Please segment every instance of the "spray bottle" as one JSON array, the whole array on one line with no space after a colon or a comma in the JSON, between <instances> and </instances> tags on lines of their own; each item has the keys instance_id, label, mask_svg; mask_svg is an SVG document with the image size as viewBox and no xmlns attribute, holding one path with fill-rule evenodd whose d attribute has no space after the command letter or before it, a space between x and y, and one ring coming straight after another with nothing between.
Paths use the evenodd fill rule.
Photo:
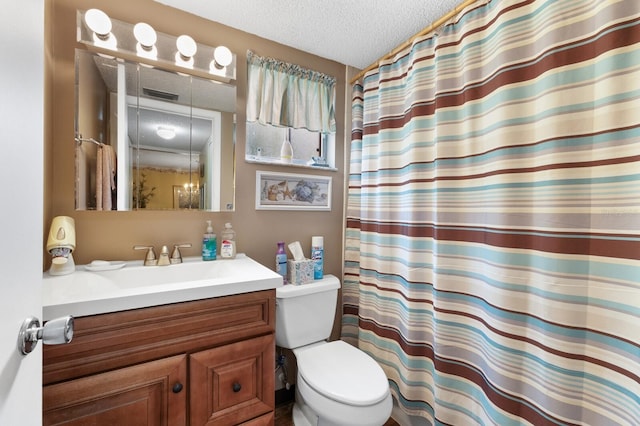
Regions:
<instances>
[{"instance_id":1,"label":"spray bottle","mask_svg":"<svg viewBox=\"0 0 640 426\"><path fill-rule=\"evenodd\" d=\"M276 272L282 276L285 284L287 283L287 257L283 241L277 242L276 263Z\"/></svg>"},{"instance_id":2,"label":"spray bottle","mask_svg":"<svg viewBox=\"0 0 640 426\"><path fill-rule=\"evenodd\" d=\"M311 247L312 258L314 265L314 280L322 279L323 277L324 256L323 241L323 236L313 236L312 239L312 249Z\"/></svg>"}]
</instances>

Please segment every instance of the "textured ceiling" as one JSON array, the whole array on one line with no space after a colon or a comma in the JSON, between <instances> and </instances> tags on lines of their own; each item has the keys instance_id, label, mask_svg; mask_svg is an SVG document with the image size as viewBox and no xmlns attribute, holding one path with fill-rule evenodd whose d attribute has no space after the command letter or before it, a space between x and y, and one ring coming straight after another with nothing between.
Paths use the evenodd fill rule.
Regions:
<instances>
[{"instance_id":1,"label":"textured ceiling","mask_svg":"<svg viewBox=\"0 0 640 426\"><path fill-rule=\"evenodd\" d=\"M155 0L161 3L258 36L360 69L365 68L456 7L463 0L247 0Z\"/></svg>"}]
</instances>

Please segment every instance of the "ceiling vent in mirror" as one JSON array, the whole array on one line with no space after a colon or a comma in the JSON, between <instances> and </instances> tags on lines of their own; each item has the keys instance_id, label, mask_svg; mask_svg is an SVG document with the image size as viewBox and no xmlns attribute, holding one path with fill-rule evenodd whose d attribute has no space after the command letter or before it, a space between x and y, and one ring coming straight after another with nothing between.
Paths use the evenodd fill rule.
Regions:
<instances>
[{"instance_id":1,"label":"ceiling vent in mirror","mask_svg":"<svg viewBox=\"0 0 640 426\"><path fill-rule=\"evenodd\" d=\"M149 88L143 88L143 94L149 97L152 97L169 101L177 101L179 97L178 94L176 94L164 91L157 90Z\"/></svg>"}]
</instances>

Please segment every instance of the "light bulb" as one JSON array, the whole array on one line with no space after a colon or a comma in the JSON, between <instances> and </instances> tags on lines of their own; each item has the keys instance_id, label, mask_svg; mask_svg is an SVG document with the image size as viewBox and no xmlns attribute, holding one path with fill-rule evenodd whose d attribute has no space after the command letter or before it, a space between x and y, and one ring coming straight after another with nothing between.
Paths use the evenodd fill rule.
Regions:
<instances>
[{"instance_id":1,"label":"light bulb","mask_svg":"<svg viewBox=\"0 0 640 426\"><path fill-rule=\"evenodd\" d=\"M112 27L112 23L110 19L107 14L102 11L98 9L90 9L86 11L84 18L86 23L90 30L94 32L100 39L106 39L109 37Z\"/></svg>"},{"instance_id":2,"label":"light bulb","mask_svg":"<svg viewBox=\"0 0 640 426\"><path fill-rule=\"evenodd\" d=\"M136 39L143 48L147 50L151 50L154 46L157 40L157 35L154 29L149 24L141 22L135 25L133 29L133 32Z\"/></svg>"},{"instance_id":3,"label":"light bulb","mask_svg":"<svg viewBox=\"0 0 640 426\"><path fill-rule=\"evenodd\" d=\"M214 51L214 60L217 65L222 68L227 66L231 64L233 56L231 51L227 47L223 46L217 46Z\"/></svg>"},{"instance_id":4,"label":"light bulb","mask_svg":"<svg viewBox=\"0 0 640 426\"><path fill-rule=\"evenodd\" d=\"M182 35L177 38L176 44L178 51L185 61L187 60L195 55L197 51L197 45L193 38L187 35Z\"/></svg>"}]
</instances>

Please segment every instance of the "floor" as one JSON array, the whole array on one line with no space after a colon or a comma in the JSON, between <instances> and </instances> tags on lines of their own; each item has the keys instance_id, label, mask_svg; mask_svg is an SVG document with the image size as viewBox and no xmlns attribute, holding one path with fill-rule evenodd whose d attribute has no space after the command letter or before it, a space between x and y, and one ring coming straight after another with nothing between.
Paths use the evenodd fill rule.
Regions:
<instances>
[{"instance_id":1,"label":"floor","mask_svg":"<svg viewBox=\"0 0 640 426\"><path fill-rule=\"evenodd\" d=\"M293 402L288 402L276 406L275 417L275 426L293 426L292 413ZM399 424L392 419L390 419L382 426L399 426Z\"/></svg>"}]
</instances>

